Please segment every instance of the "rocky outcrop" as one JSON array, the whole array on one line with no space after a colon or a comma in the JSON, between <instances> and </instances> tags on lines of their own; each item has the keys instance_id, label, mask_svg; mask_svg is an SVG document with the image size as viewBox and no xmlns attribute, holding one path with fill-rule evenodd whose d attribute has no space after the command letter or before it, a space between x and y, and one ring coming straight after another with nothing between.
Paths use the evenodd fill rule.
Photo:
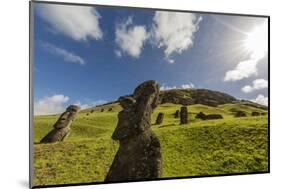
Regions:
<instances>
[{"instance_id":1,"label":"rocky outcrop","mask_svg":"<svg viewBox=\"0 0 281 189\"><path fill-rule=\"evenodd\" d=\"M119 102L123 109L118 115L118 121L117 126L112 136L112 139L118 140L120 145L111 166L105 179L105 181L125 181L134 180L153 179L161 177L162 169L162 164L160 146L159 140L151 129L151 115L153 111L157 106L159 94L159 84L155 81L146 81L137 87L132 95L119 98Z\"/></svg>"},{"instance_id":2,"label":"rocky outcrop","mask_svg":"<svg viewBox=\"0 0 281 189\"><path fill-rule=\"evenodd\" d=\"M162 104L167 103L180 104L185 106L186 105L195 104L195 100L191 98L191 97L188 92L180 89L171 89L173 90L161 91L160 96L160 103Z\"/></svg>"},{"instance_id":3,"label":"rocky outcrop","mask_svg":"<svg viewBox=\"0 0 281 189\"><path fill-rule=\"evenodd\" d=\"M41 139L40 143L48 143L62 141L69 135L70 131L70 126L77 114L80 109L80 107L74 105L70 105L63 114L62 114L54 125L52 130L42 139Z\"/></svg>"},{"instance_id":4,"label":"rocky outcrop","mask_svg":"<svg viewBox=\"0 0 281 189\"><path fill-rule=\"evenodd\" d=\"M227 94L221 92L209 90L207 89L196 89L192 88L194 89L174 89L163 91L160 92L160 102L161 104L168 103L180 104L185 106L188 105L197 104L201 104L211 106L217 106L221 104L232 103L238 100L235 99L235 98Z\"/></svg>"}]
</instances>

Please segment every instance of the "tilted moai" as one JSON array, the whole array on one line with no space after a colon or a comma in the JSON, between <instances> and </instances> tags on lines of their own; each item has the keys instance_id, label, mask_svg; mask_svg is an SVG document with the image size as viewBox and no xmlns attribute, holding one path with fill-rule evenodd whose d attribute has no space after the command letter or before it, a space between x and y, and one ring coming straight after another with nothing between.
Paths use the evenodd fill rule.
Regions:
<instances>
[{"instance_id":1,"label":"tilted moai","mask_svg":"<svg viewBox=\"0 0 281 189\"><path fill-rule=\"evenodd\" d=\"M206 115L202 112L199 112L195 117L196 119L200 119L205 120L206 119Z\"/></svg>"},{"instance_id":2,"label":"tilted moai","mask_svg":"<svg viewBox=\"0 0 281 189\"><path fill-rule=\"evenodd\" d=\"M182 106L180 110L180 124L187 124L188 122L188 111L186 106Z\"/></svg>"},{"instance_id":3,"label":"tilted moai","mask_svg":"<svg viewBox=\"0 0 281 189\"><path fill-rule=\"evenodd\" d=\"M77 114L80 109L80 107L75 105L70 105L63 114L62 114L54 125L52 130L42 139L41 139L40 143L50 143L55 142L62 141L69 135L70 131L70 126Z\"/></svg>"},{"instance_id":4,"label":"tilted moai","mask_svg":"<svg viewBox=\"0 0 281 189\"><path fill-rule=\"evenodd\" d=\"M164 113L160 112L157 117L155 124L158 125L162 124L164 117Z\"/></svg>"},{"instance_id":5,"label":"tilted moai","mask_svg":"<svg viewBox=\"0 0 281 189\"><path fill-rule=\"evenodd\" d=\"M151 129L151 114L157 105L159 96L159 84L155 81L151 80L143 83L137 87L132 96L119 97L119 102L123 109L118 115L118 121L117 126L112 136L112 140L118 140L120 145L107 175L104 181L123 181L132 180L153 179L161 177L162 171L162 162L159 139L157 137Z\"/></svg>"},{"instance_id":6,"label":"tilted moai","mask_svg":"<svg viewBox=\"0 0 281 189\"><path fill-rule=\"evenodd\" d=\"M174 118L178 118L180 114L180 112L181 111L177 110L176 111L174 114Z\"/></svg>"}]
</instances>

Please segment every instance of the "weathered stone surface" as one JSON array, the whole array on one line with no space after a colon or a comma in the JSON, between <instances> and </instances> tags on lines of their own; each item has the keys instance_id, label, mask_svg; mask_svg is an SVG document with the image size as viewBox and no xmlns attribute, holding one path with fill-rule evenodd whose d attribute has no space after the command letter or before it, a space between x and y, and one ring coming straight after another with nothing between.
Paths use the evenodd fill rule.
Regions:
<instances>
[{"instance_id":1,"label":"weathered stone surface","mask_svg":"<svg viewBox=\"0 0 281 189\"><path fill-rule=\"evenodd\" d=\"M255 116L260 116L260 112L254 112L256 111L252 112L252 114L250 115Z\"/></svg>"},{"instance_id":2,"label":"weathered stone surface","mask_svg":"<svg viewBox=\"0 0 281 189\"><path fill-rule=\"evenodd\" d=\"M196 119L200 119L205 120L206 115L202 112L199 112L195 117Z\"/></svg>"},{"instance_id":3,"label":"weathered stone surface","mask_svg":"<svg viewBox=\"0 0 281 189\"><path fill-rule=\"evenodd\" d=\"M236 112L234 116L235 117L246 117L246 113L243 111L240 110Z\"/></svg>"},{"instance_id":4,"label":"weathered stone surface","mask_svg":"<svg viewBox=\"0 0 281 189\"><path fill-rule=\"evenodd\" d=\"M223 116L219 114L209 114L205 116L205 120L219 119L223 119Z\"/></svg>"},{"instance_id":5,"label":"weathered stone surface","mask_svg":"<svg viewBox=\"0 0 281 189\"><path fill-rule=\"evenodd\" d=\"M160 112L157 117L155 124L158 125L162 124L164 117L164 113Z\"/></svg>"},{"instance_id":6,"label":"weathered stone surface","mask_svg":"<svg viewBox=\"0 0 281 189\"><path fill-rule=\"evenodd\" d=\"M192 88L190 89L174 89L162 91L160 93L160 102L161 104L168 103L180 104L184 106L188 105L197 104L201 104L211 106L217 106L221 104L231 103L238 100L233 97L227 94L216 91L209 90L205 89L198 89Z\"/></svg>"},{"instance_id":7,"label":"weathered stone surface","mask_svg":"<svg viewBox=\"0 0 281 189\"><path fill-rule=\"evenodd\" d=\"M188 122L188 111L186 106L182 106L180 110L180 124L187 124Z\"/></svg>"},{"instance_id":8,"label":"weathered stone surface","mask_svg":"<svg viewBox=\"0 0 281 189\"><path fill-rule=\"evenodd\" d=\"M63 114L62 114L54 125L52 130L42 139L41 139L40 143L48 143L62 141L69 135L70 131L70 126L77 114L80 109L80 107L74 105L70 105Z\"/></svg>"},{"instance_id":9,"label":"weathered stone surface","mask_svg":"<svg viewBox=\"0 0 281 189\"><path fill-rule=\"evenodd\" d=\"M174 114L174 118L178 118L180 114L180 112L181 111L177 110L176 111Z\"/></svg>"},{"instance_id":10,"label":"weathered stone surface","mask_svg":"<svg viewBox=\"0 0 281 189\"><path fill-rule=\"evenodd\" d=\"M136 88L133 95L121 97L119 98L119 102L123 109L118 115L118 121L117 126L112 136L112 139L119 140L120 145L107 175L104 181L124 181L129 180L152 179L161 177L162 169L162 162L159 139L156 136L151 129L151 114L156 107L158 102L159 92L159 84L156 82L151 80L143 83Z\"/></svg>"}]
</instances>

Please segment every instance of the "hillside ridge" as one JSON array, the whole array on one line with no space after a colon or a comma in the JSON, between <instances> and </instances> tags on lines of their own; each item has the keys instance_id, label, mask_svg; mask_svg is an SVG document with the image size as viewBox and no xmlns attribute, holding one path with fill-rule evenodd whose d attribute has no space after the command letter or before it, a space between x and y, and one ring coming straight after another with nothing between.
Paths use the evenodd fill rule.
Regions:
<instances>
[{"instance_id":1,"label":"hillside ridge","mask_svg":"<svg viewBox=\"0 0 281 189\"><path fill-rule=\"evenodd\" d=\"M208 89L200 88L190 88L188 89L176 89L164 90L160 91L159 102L159 104L171 103L176 104L186 105L201 104L209 106L216 107L219 105L227 104L232 103L239 103L243 104L247 106L250 106L264 110L268 110L268 107L257 103L252 102L248 100L239 100L232 96L226 93L218 91ZM98 105L95 107L100 107L110 105L116 103L118 103L118 99L113 101Z\"/></svg>"}]
</instances>

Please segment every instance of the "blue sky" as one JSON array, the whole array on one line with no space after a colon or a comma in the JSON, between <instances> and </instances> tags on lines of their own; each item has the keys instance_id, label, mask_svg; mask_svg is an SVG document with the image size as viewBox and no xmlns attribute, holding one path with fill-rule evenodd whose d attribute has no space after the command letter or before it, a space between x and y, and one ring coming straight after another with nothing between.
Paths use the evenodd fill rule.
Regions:
<instances>
[{"instance_id":1,"label":"blue sky","mask_svg":"<svg viewBox=\"0 0 281 189\"><path fill-rule=\"evenodd\" d=\"M165 12L152 10L105 7L93 7L47 4L35 3L34 26L34 86L35 114L49 114L62 112L70 104L78 104L84 108L116 99L120 96L130 94L138 84L146 80L155 79L160 83L162 91L172 88L205 88L225 92L238 98L248 99L263 104L267 104L268 70L267 39L267 19L241 16L230 16L209 14Z\"/></svg>"}]
</instances>

